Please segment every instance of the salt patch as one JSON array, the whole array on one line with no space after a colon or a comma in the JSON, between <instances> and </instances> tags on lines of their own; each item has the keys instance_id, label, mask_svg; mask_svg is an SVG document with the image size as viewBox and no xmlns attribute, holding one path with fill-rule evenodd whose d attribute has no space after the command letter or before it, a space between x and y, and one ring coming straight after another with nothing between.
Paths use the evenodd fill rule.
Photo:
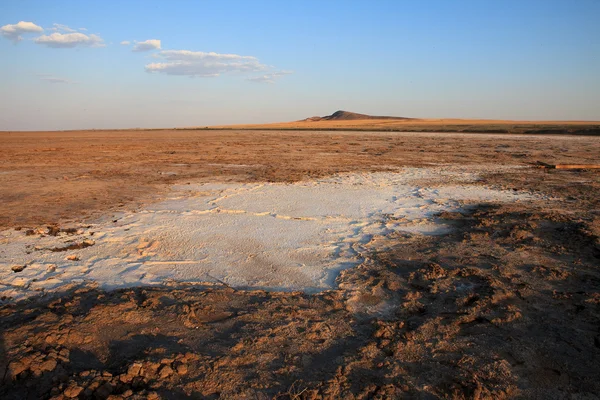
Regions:
<instances>
[{"instance_id":1,"label":"salt patch","mask_svg":"<svg viewBox=\"0 0 600 400\"><path fill-rule=\"evenodd\" d=\"M478 174L469 169L443 168L405 169L398 173L356 173L291 184L265 183L248 184L220 183L176 186L170 197L134 213L124 214L115 222L100 222L75 235L65 236L29 236L13 230L0 231L0 295L18 299L37 293L57 291L76 282L92 284L108 289L140 285L158 285L170 281L192 283L223 281L234 287L280 290L300 290L311 292L332 288L339 270L360 264L371 239L399 231L429 235L446 233L449 228L432 220L432 216L438 212L461 209L463 202L509 202L535 199L531 194L497 190L470 183L478 180ZM54 252L48 250L92 238L96 245L78 250ZM424 188L419 182L434 180L447 183ZM10 269L15 265L28 265L22 272L16 273ZM78 260L66 260L69 255L77 255Z\"/></svg>"}]
</instances>

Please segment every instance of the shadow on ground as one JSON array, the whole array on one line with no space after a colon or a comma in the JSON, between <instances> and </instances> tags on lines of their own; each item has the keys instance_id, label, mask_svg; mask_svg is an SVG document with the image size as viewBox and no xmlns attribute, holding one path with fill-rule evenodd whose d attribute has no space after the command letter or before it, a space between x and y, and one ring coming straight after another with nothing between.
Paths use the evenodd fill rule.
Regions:
<instances>
[{"instance_id":1,"label":"shadow on ground","mask_svg":"<svg viewBox=\"0 0 600 400\"><path fill-rule=\"evenodd\" d=\"M3 378L0 395L3 399L52 398L163 398L168 399L191 398L305 399L328 398L536 398L595 397L600 391L600 293L598 216L555 211L517 204L501 206L473 206L469 212L439 215L456 228L450 234L436 237L396 235L379 244L360 266L342 272L339 278L340 289L314 295L234 290L230 288L138 288L108 292L83 287L53 299L2 306L0 310L0 368Z\"/></svg>"}]
</instances>

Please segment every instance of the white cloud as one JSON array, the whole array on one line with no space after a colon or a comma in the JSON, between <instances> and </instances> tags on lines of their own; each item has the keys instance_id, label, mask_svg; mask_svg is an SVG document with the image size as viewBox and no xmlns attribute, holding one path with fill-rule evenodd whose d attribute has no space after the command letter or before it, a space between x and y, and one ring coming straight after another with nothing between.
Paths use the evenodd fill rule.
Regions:
<instances>
[{"instance_id":1,"label":"white cloud","mask_svg":"<svg viewBox=\"0 0 600 400\"><path fill-rule=\"evenodd\" d=\"M291 74L294 72L292 71L277 71L279 72L275 72L253 77L245 78L249 81L260 83L275 83L275 80L280 77L286 75Z\"/></svg>"},{"instance_id":2,"label":"white cloud","mask_svg":"<svg viewBox=\"0 0 600 400\"><path fill-rule=\"evenodd\" d=\"M6 38L16 43L22 40L21 34L30 33L39 33L43 32L43 28L37 25L32 22L21 21L16 24L10 24L0 27L0 34Z\"/></svg>"},{"instance_id":3,"label":"white cloud","mask_svg":"<svg viewBox=\"0 0 600 400\"><path fill-rule=\"evenodd\" d=\"M126 45L124 46L129 45L132 43L129 41L125 41L127 40L120 42L121 45Z\"/></svg>"},{"instance_id":4,"label":"white cloud","mask_svg":"<svg viewBox=\"0 0 600 400\"><path fill-rule=\"evenodd\" d=\"M145 41L139 42L136 41L135 44L132 49L133 52L140 52L161 49L161 41L157 39L150 39Z\"/></svg>"},{"instance_id":5,"label":"white cloud","mask_svg":"<svg viewBox=\"0 0 600 400\"><path fill-rule=\"evenodd\" d=\"M173 75L212 77L218 76L223 73L234 72L244 73L262 71L267 69L266 65L260 63L256 57L250 56L244 56L233 54L222 54L211 52L197 52L185 50L164 50L155 55L155 58L160 58L168 61L147 64L145 68L147 72L158 72Z\"/></svg>"},{"instance_id":6,"label":"white cloud","mask_svg":"<svg viewBox=\"0 0 600 400\"><path fill-rule=\"evenodd\" d=\"M49 35L44 35L40 36L33 41L38 44L45 45L52 48L72 48L80 46L81 47L104 47L103 39L97 35L93 34L88 35L81 33L70 33L64 34L56 32Z\"/></svg>"},{"instance_id":7,"label":"white cloud","mask_svg":"<svg viewBox=\"0 0 600 400\"><path fill-rule=\"evenodd\" d=\"M76 30L71 28L67 26L62 24L54 23L52 28L49 29L56 32L58 32L59 31L73 33L71 32L76 32Z\"/></svg>"}]
</instances>

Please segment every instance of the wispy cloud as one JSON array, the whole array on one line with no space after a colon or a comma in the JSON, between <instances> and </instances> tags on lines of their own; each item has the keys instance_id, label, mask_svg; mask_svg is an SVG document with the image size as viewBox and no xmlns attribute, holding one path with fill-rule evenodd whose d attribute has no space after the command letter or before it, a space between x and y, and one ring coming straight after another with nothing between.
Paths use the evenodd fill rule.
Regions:
<instances>
[{"instance_id":1,"label":"wispy cloud","mask_svg":"<svg viewBox=\"0 0 600 400\"><path fill-rule=\"evenodd\" d=\"M161 40L155 39L151 39L144 41L140 42L136 41L135 44L132 49L133 52L141 52L153 50L161 49Z\"/></svg>"},{"instance_id":2,"label":"wispy cloud","mask_svg":"<svg viewBox=\"0 0 600 400\"><path fill-rule=\"evenodd\" d=\"M44 73L35 74L40 78L40 80L50 83L57 84L77 84L77 82L64 78L54 76L51 74Z\"/></svg>"},{"instance_id":3,"label":"wispy cloud","mask_svg":"<svg viewBox=\"0 0 600 400\"><path fill-rule=\"evenodd\" d=\"M211 52L200 52L185 50L165 50L156 54L155 57L167 61L147 64L145 68L147 72L153 72L164 73L168 75L175 75L207 77L215 77L225 73L233 72L246 73L267 70L267 66L259 62L257 58L252 56L245 56L234 54L223 54Z\"/></svg>"},{"instance_id":4,"label":"wispy cloud","mask_svg":"<svg viewBox=\"0 0 600 400\"><path fill-rule=\"evenodd\" d=\"M67 26L62 24L54 23L52 28L49 29L56 32L67 32L69 33L76 32L76 30L71 28Z\"/></svg>"},{"instance_id":5,"label":"wispy cloud","mask_svg":"<svg viewBox=\"0 0 600 400\"><path fill-rule=\"evenodd\" d=\"M276 79L285 75L288 75L293 73L293 71L276 71L278 72L268 73L263 75L251 77L246 78L246 80L259 83L271 83L269 84L275 83Z\"/></svg>"},{"instance_id":6,"label":"wispy cloud","mask_svg":"<svg viewBox=\"0 0 600 400\"><path fill-rule=\"evenodd\" d=\"M122 45L125 45L126 46L131 44L131 42L126 40L119 43Z\"/></svg>"},{"instance_id":7,"label":"wispy cloud","mask_svg":"<svg viewBox=\"0 0 600 400\"><path fill-rule=\"evenodd\" d=\"M63 78L52 77L48 77L46 78L41 78L41 80L46 81L52 83L59 83L70 84L75 83L71 81Z\"/></svg>"},{"instance_id":8,"label":"wispy cloud","mask_svg":"<svg viewBox=\"0 0 600 400\"><path fill-rule=\"evenodd\" d=\"M170 60L179 61L209 61L232 60L240 60L257 61L257 58L253 56L245 56L234 54L224 54L212 52L207 52L183 50L163 50L154 57Z\"/></svg>"},{"instance_id":9,"label":"wispy cloud","mask_svg":"<svg viewBox=\"0 0 600 400\"><path fill-rule=\"evenodd\" d=\"M67 33L65 34L56 32L49 35L44 35L37 37L34 41L35 43L47 46L53 48L63 48L86 47L104 47L105 45L103 40L100 36L93 34L84 34L79 32L75 33Z\"/></svg>"},{"instance_id":10,"label":"wispy cloud","mask_svg":"<svg viewBox=\"0 0 600 400\"><path fill-rule=\"evenodd\" d=\"M37 25L32 22L21 21L16 24L8 24L0 27L0 35L16 43L17 43L23 39L21 35L28 33L39 33L43 32L43 28Z\"/></svg>"}]
</instances>

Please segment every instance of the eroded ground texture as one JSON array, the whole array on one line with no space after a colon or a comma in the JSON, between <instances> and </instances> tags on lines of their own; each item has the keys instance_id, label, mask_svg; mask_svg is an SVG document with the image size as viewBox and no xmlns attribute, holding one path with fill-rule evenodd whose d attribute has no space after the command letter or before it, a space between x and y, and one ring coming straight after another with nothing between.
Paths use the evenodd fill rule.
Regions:
<instances>
[{"instance_id":1,"label":"eroded ground texture","mask_svg":"<svg viewBox=\"0 0 600 400\"><path fill-rule=\"evenodd\" d=\"M90 146L103 144L101 134L79 149L63 136L55 140L72 150L55 164L69 171L68 179L53 179L60 172L42 168L45 158L18 163L46 145L43 140L18 147L14 138L1 137L9 146L0 147L11 163L4 164L1 191L13 208L3 203L4 241L0 246L4 279L17 285L0 306L0 397L4 399L43 398L246 398L250 399L375 398L487 398L592 399L600 396L600 237L599 173L591 170L562 171L531 168L532 162L598 163L599 139L562 137L414 136L408 134L361 136L310 133L305 139L291 133L289 141L305 154L296 164L282 162L290 153L269 146L274 158L256 157L267 135L245 132L237 140L245 143L226 176L210 178L206 165L193 167L195 176L163 175L170 187L122 176L129 202L111 192L95 200L82 193L83 207L52 192L77 193L77 175L92 167L84 161ZM369 236L351 253L354 263L313 291L272 291L241 284L213 271L201 286L173 278L159 285L112 288L101 280L71 279L71 286L33 290L68 266L92 269L101 267L87 263L109 237L121 239L152 222L165 226L161 219L170 213L182 218L202 201L209 217L269 218L273 221L298 223L333 213L325 197L306 215L291 202L264 202L268 197L222 200L222 186L204 186L200 196L195 185L241 184L255 195L275 192L281 200L279 182L298 182L295 188L360 176L368 180L405 170L407 166L454 172L452 180L437 173L404 183L421 193L419 197L404 186L369 197L352 196L344 202L365 205L357 208L342 206ZM197 150L202 137L170 137L174 151L197 152L199 158L231 157L232 148ZM128 159L126 150L105 156L120 160L119 169L136 172L138 167L172 172L164 159ZM162 247L137 237L125 255L151 262ZM118 178L98 173L80 179L82 189L116 184ZM8 197L11 173L23 178L14 199ZM343 232L334 243L354 238L339 221L329 221ZM119 233L103 237L88 234L99 225ZM38 207L35 219L30 216L31 206L42 202L46 191L52 204ZM122 218L143 218L143 224L124 228ZM195 191L193 205L180 195L185 190ZM34 249L23 251L30 242L53 244ZM287 231L288 243L296 243L295 228ZM90 217L83 218L73 211L88 208ZM397 193L402 193L404 207L396 207ZM227 132L222 139L210 137L211 143L230 140ZM302 283L287 290L306 289L311 285ZM336 156L322 157L323 147ZM154 202L148 189L157 187ZM209 211L219 208L243 213ZM302 188L292 199L307 193ZM28 283L19 287L19 276ZM274 171L266 176L252 173ZM274 239L274 246L286 247Z\"/></svg>"}]
</instances>

